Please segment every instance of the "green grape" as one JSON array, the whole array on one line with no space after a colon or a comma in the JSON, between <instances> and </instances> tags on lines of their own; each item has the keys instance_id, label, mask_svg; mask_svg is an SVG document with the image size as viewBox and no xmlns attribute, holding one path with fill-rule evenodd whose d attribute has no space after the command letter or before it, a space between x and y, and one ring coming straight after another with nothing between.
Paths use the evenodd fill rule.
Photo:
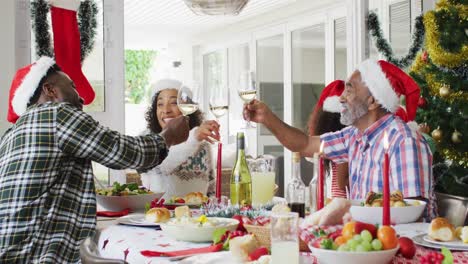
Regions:
<instances>
[{"instance_id":1,"label":"green grape","mask_svg":"<svg viewBox=\"0 0 468 264\"><path fill-rule=\"evenodd\" d=\"M373 238L371 233L367 230L363 230L360 235L361 235L361 236L363 240L363 241L372 242L372 240Z\"/></svg>"},{"instance_id":2,"label":"green grape","mask_svg":"<svg viewBox=\"0 0 468 264\"><path fill-rule=\"evenodd\" d=\"M382 244L380 240L376 239L375 238L372 242L372 248L377 251L381 250L382 248Z\"/></svg>"},{"instance_id":3,"label":"green grape","mask_svg":"<svg viewBox=\"0 0 468 264\"><path fill-rule=\"evenodd\" d=\"M341 244L338 248L338 251L349 251L350 250L348 245L344 244L342 246Z\"/></svg>"},{"instance_id":4,"label":"green grape","mask_svg":"<svg viewBox=\"0 0 468 264\"><path fill-rule=\"evenodd\" d=\"M332 249L335 250L339 249L338 248L338 245L335 243L332 244Z\"/></svg>"},{"instance_id":5,"label":"green grape","mask_svg":"<svg viewBox=\"0 0 468 264\"><path fill-rule=\"evenodd\" d=\"M357 234L353 236L353 240L357 241L359 243L363 241L363 238L358 234Z\"/></svg>"},{"instance_id":6,"label":"green grape","mask_svg":"<svg viewBox=\"0 0 468 264\"><path fill-rule=\"evenodd\" d=\"M360 244L359 246L358 244L355 251L360 252L366 252L367 251L364 246Z\"/></svg>"},{"instance_id":7,"label":"green grape","mask_svg":"<svg viewBox=\"0 0 468 264\"><path fill-rule=\"evenodd\" d=\"M361 245L364 247L365 251L370 251L372 250L372 246L370 242L366 241L363 241L362 243L361 241Z\"/></svg>"},{"instance_id":8,"label":"green grape","mask_svg":"<svg viewBox=\"0 0 468 264\"><path fill-rule=\"evenodd\" d=\"M354 251L359 243L359 242L353 239L351 239L347 241L347 244L350 250L350 251Z\"/></svg>"}]
</instances>

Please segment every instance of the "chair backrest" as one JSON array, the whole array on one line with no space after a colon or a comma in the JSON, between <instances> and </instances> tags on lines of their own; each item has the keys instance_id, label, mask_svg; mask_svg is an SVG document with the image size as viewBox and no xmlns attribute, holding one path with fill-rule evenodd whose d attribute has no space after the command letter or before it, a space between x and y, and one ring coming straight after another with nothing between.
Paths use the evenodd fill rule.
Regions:
<instances>
[{"instance_id":1,"label":"chair backrest","mask_svg":"<svg viewBox=\"0 0 468 264\"><path fill-rule=\"evenodd\" d=\"M96 235L94 238L90 237L87 238L81 243L80 248L80 254L81 262L84 264L127 264L127 262L123 260L113 259L111 259L100 257L96 241L98 241L98 231Z\"/></svg>"}]
</instances>

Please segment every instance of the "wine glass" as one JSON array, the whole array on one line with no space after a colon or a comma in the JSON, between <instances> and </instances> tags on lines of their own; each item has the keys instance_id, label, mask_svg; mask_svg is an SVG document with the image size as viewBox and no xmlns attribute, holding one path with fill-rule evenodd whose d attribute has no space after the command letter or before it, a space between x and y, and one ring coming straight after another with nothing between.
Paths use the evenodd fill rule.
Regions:
<instances>
[{"instance_id":1,"label":"wine glass","mask_svg":"<svg viewBox=\"0 0 468 264\"><path fill-rule=\"evenodd\" d=\"M228 105L228 91L224 85L222 85L217 88L219 89L214 89L211 91L210 98L210 104L209 102L211 112L216 118L219 124L219 119L226 114L229 108Z\"/></svg>"},{"instance_id":2,"label":"wine glass","mask_svg":"<svg viewBox=\"0 0 468 264\"><path fill-rule=\"evenodd\" d=\"M239 80L239 85L237 88L239 96L244 102L246 104L250 103L253 99L255 99L257 91L257 87L255 77L255 75L253 71L247 70L249 71L245 71L241 72ZM253 128L255 127L251 125L250 121L247 121L246 128Z\"/></svg>"},{"instance_id":3,"label":"wine glass","mask_svg":"<svg viewBox=\"0 0 468 264\"><path fill-rule=\"evenodd\" d=\"M198 84L195 82L193 82L189 84L186 83L182 84L178 92L177 100L177 104L179 109L185 117L195 112L199 109L200 94L200 90Z\"/></svg>"}]
</instances>

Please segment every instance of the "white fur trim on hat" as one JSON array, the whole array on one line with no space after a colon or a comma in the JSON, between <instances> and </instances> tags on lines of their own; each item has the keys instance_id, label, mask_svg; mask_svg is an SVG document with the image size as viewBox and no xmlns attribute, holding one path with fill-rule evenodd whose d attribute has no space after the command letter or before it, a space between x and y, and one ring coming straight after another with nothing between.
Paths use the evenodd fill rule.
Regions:
<instances>
[{"instance_id":1,"label":"white fur trim on hat","mask_svg":"<svg viewBox=\"0 0 468 264\"><path fill-rule=\"evenodd\" d=\"M73 11L77 11L78 10L81 3L81 0L49 0L49 4L52 6L59 8L65 9Z\"/></svg>"},{"instance_id":2,"label":"white fur trim on hat","mask_svg":"<svg viewBox=\"0 0 468 264\"><path fill-rule=\"evenodd\" d=\"M43 56L31 66L30 71L26 75L21 83L15 92L12 101L12 106L15 113L19 116L25 112L31 97L33 96L40 81L46 74L47 72L55 63L54 59L49 57Z\"/></svg>"},{"instance_id":3,"label":"white fur trim on hat","mask_svg":"<svg viewBox=\"0 0 468 264\"><path fill-rule=\"evenodd\" d=\"M323 103L323 110L329 112L336 113L340 113L342 109L342 105L340 102L339 96L332 96L326 98Z\"/></svg>"},{"instance_id":4,"label":"white fur trim on hat","mask_svg":"<svg viewBox=\"0 0 468 264\"><path fill-rule=\"evenodd\" d=\"M385 108L389 111L393 113L396 111L399 104L399 99L382 69L377 61L369 59L361 63L356 69L361 73L361 79L367 86L369 90L376 100Z\"/></svg>"},{"instance_id":5,"label":"white fur trim on hat","mask_svg":"<svg viewBox=\"0 0 468 264\"><path fill-rule=\"evenodd\" d=\"M177 89L177 90L181 87L182 83L180 81L173 79L162 79L153 84L153 86L154 93L167 89Z\"/></svg>"}]
</instances>

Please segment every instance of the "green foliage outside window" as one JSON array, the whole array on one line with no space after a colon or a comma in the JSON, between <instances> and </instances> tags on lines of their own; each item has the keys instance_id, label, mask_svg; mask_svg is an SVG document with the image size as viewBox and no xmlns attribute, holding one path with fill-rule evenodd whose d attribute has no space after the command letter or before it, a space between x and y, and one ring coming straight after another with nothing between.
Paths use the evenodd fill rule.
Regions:
<instances>
[{"instance_id":1,"label":"green foliage outside window","mask_svg":"<svg viewBox=\"0 0 468 264\"><path fill-rule=\"evenodd\" d=\"M150 83L150 69L152 68L154 60L158 52L151 50L125 50L125 95L127 103L137 104L141 103L147 93Z\"/></svg>"}]
</instances>

